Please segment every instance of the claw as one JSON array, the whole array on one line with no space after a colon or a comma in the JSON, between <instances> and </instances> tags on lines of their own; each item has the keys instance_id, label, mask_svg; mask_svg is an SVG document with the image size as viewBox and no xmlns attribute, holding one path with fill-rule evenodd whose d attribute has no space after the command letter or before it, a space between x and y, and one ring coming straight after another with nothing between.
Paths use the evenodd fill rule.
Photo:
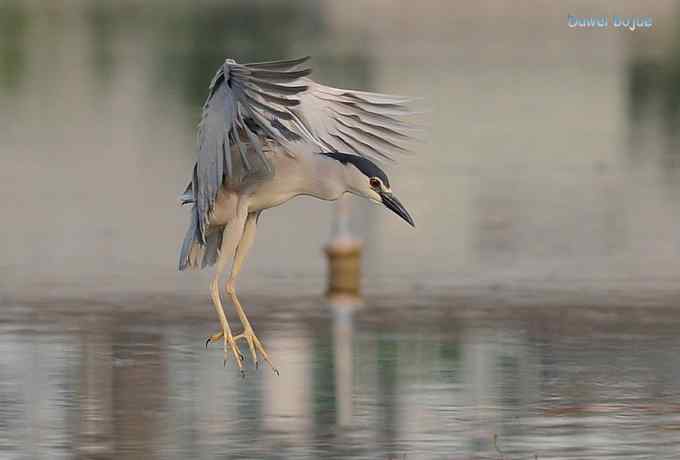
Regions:
<instances>
[{"instance_id":1,"label":"claw","mask_svg":"<svg viewBox=\"0 0 680 460\"><path fill-rule=\"evenodd\" d=\"M207 349L209 343L214 342L218 340L223 337L224 333L222 332L212 335L209 335L205 343L205 348Z\"/></svg>"},{"instance_id":2,"label":"claw","mask_svg":"<svg viewBox=\"0 0 680 460\"><path fill-rule=\"evenodd\" d=\"M273 371L277 376L280 376L280 374L278 370L279 369L274 368Z\"/></svg>"}]
</instances>

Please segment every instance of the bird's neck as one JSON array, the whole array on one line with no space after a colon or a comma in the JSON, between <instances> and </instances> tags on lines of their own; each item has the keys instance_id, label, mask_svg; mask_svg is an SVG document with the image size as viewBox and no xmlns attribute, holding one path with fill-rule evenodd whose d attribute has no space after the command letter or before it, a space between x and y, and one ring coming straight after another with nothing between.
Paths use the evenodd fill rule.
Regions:
<instances>
[{"instance_id":1,"label":"bird's neck","mask_svg":"<svg viewBox=\"0 0 680 460\"><path fill-rule=\"evenodd\" d=\"M314 154L302 160L307 164L303 169L304 173L303 188L302 193L316 197L325 200L335 200L341 197L348 189L347 173L346 168L343 164L335 160L319 154Z\"/></svg>"}]
</instances>

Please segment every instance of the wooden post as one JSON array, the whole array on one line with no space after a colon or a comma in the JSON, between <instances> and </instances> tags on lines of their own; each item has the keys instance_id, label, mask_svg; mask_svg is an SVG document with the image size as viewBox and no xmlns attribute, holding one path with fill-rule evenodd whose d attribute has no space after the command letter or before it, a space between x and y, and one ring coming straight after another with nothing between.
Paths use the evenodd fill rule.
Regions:
<instances>
[{"instance_id":1,"label":"wooden post","mask_svg":"<svg viewBox=\"0 0 680 460\"><path fill-rule=\"evenodd\" d=\"M350 209L348 197L341 197L336 203L336 210L331 239L324 249L328 259L328 283L326 295L333 302L339 301L343 302L358 303L360 298L361 256L362 243L350 235L349 224Z\"/></svg>"}]
</instances>

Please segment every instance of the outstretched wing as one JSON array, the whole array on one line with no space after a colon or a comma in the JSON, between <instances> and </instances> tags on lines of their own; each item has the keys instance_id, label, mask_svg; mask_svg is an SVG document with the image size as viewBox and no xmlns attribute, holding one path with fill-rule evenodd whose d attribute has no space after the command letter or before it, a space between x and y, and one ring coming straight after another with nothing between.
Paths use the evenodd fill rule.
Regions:
<instances>
[{"instance_id":1,"label":"outstretched wing","mask_svg":"<svg viewBox=\"0 0 680 460\"><path fill-rule=\"evenodd\" d=\"M412 113L408 107L409 99L400 96L334 88L317 83L307 78L301 78L301 82L309 88L299 96L300 103L289 108L294 117L289 126L299 134L316 143L326 151L338 151L358 154L380 160L393 160L394 154L407 152L410 139L411 126L404 118Z\"/></svg>"},{"instance_id":2,"label":"outstretched wing","mask_svg":"<svg viewBox=\"0 0 680 460\"><path fill-rule=\"evenodd\" d=\"M209 95L204 105L198 132L198 158L190 187L199 218L200 243L204 243L208 220L221 185L242 181L244 177L261 176L271 173L271 168L262 150L262 136L284 141L283 134L271 127L275 120L290 121L293 117L290 110L300 104L299 94L306 90L307 86L301 82L301 78L309 74L312 70L300 67L309 58L248 64L240 64L228 59L218 70L209 87Z\"/></svg>"},{"instance_id":3,"label":"outstretched wing","mask_svg":"<svg viewBox=\"0 0 680 460\"><path fill-rule=\"evenodd\" d=\"M236 188L247 178L260 178L273 172L261 148L265 138L283 146L285 151L293 151L295 142L306 142L317 146L320 151L340 151L383 160L392 160L395 153L406 152L410 126L404 118L411 113L408 106L409 99L399 96L335 88L317 83L306 77L312 70L300 67L309 57L299 59L243 64L228 60L220 67L210 85L208 98L204 106L198 133L198 159L191 183L181 198L184 203L193 202L197 209L199 242L204 245L208 221L220 188L224 185Z\"/></svg>"}]
</instances>

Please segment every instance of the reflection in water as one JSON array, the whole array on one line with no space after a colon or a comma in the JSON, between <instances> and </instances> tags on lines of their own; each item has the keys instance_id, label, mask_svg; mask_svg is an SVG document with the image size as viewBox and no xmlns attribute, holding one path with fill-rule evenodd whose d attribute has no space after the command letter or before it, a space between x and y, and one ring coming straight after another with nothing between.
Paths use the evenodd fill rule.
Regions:
<instances>
[{"instance_id":1,"label":"reflection in water","mask_svg":"<svg viewBox=\"0 0 680 460\"><path fill-rule=\"evenodd\" d=\"M79 412L78 445L80 454L84 456L112 455L114 451L113 386L114 386L113 373L115 366L113 355L111 333L110 329L113 325L109 318L89 318L83 325L86 329L80 336L79 342L81 353L78 386L78 390L80 402Z\"/></svg>"},{"instance_id":2,"label":"reflection in water","mask_svg":"<svg viewBox=\"0 0 680 460\"><path fill-rule=\"evenodd\" d=\"M341 427L350 427L352 422L353 368L352 352L353 348L353 311L355 307L352 303L338 303L331 305L333 316L333 335L335 386L335 397L337 409L336 420L337 425Z\"/></svg>"},{"instance_id":3,"label":"reflection in water","mask_svg":"<svg viewBox=\"0 0 680 460\"><path fill-rule=\"evenodd\" d=\"M261 373L266 373L263 379L263 416L265 420L265 429L274 432L291 444L302 446L308 445L310 441L309 436L312 426L313 403L308 396L314 392L311 386L311 377L312 367L315 361L315 348L304 330L299 327L287 327L284 334L280 331L273 332L267 335L267 346L273 350L290 350L285 355L277 352L276 367L287 369L278 378L272 374L270 369L265 364L260 375L253 375L252 378L260 378Z\"/></svg>"},{"instance_id":4,"label":"reflection in water","mask_svg":"<svg viewBox=\"0 0 680 460\"><path fill-rule=\"evenodd\" d=\"M556 316L522 313L523 320L455 320L445 329L439 321L415 321L410 315L394 317L396 327L374 322L370 310L328 312L324 317L254 318L282 373L278 378L267 369L250 369L244 381L232 363L223 368L220 347L204 350L200 339L214 321L173 321L161 324L133 314L72 314L88 307L77 304L72 312L50 313L31 308L13 309L0 317L0 450L13 458L215 458L402 458L493 457L493 435L497 435L502 451L513 458L609 458L624 454L632 458L666 458L679 449L680 416L678 375L680 343L674 332L680 318L652 312L646 315L651 326L577 319L573 330L562 327L549 332Z\"/></svg>"},{"instance_id":5,"label":"reflection in water","mask_svg":"<svg viewBox=\"0 0 680 460\"><path fill-rule=\"evenodd\" d=\"M114 368L112 378L113 391L112 404L114 411L115 434L117 439L116 450L123 453L135 452L149 458L156 458L156 447L154 443L163 427L158 416L166 411L167 392L166 355L160 352L162 344L162 336L156 333L139 332L125 328L113 335L113 352ZM139 390L142 385L152 390L147 393Z\"/></svg>"}]
</instances>

